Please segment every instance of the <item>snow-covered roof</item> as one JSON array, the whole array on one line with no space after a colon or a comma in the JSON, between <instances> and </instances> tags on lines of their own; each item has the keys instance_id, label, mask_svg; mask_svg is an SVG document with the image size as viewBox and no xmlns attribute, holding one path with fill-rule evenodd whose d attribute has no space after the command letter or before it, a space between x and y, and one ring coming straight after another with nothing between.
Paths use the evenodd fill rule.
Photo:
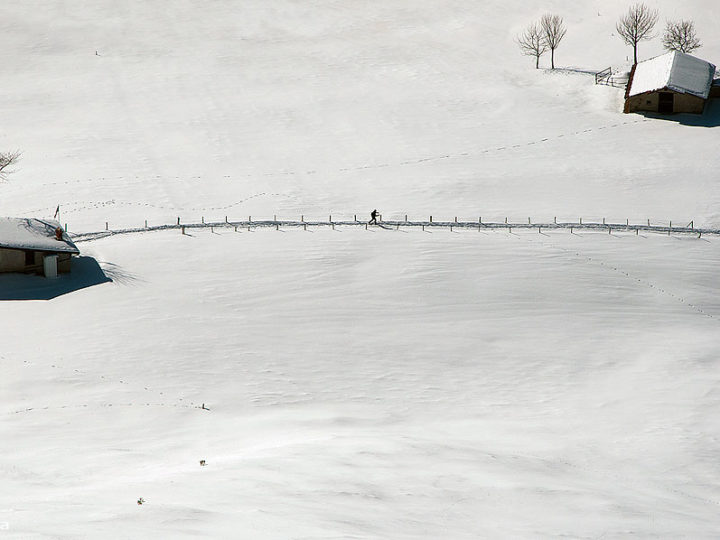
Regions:
<instances>
[{"instance_id":1,"label":"snow-covered roof","mask_svg":"<svg viewBox=\"0 0 720 540\"><path fill-rule=\"evenodd\" d=\"M672 51L663 55L638 63L632 78L628 93L628 97L659 90L666 88L673 91L694 95L706 99L708 96L715 72L715 66L704 60L676 51Z\"/></svg>"},{"instance_id":2,"label":"snow-covered roof","mask_svg":"<svg viewBox=\"0 0 720 540\"><path fill-rule=\"evenodd\" d=\"M79 254L79 250L63 231L62 240L56 240L55 229L60 226L59 222L52 220L44 220L32 218L16 218L0 217L0 248L16 249Z\"/></svg>"}]
</instances>

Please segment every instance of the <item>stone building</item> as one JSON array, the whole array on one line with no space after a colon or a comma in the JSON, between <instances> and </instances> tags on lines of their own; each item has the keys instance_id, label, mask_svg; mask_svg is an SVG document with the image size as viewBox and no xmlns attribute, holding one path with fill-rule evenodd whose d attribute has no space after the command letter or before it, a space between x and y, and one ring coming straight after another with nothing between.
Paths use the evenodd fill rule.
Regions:
<instances>
[{"instance_id":1,"label":"stone building","mask_svg":"<svg viewBox=\"0 0 720 540\"><path fill-rule=\"evenodd\" d=\"M663 114L682 113L702 114L707 101L715 91L713 83L716 68L713 64L687 54L674 51L636 64L631 71L626 90L624 112L649 111Z\"/></svg>"},{"instance_id":2,"label":"stone building","mask_svg":"<svg viewBox=\"0 0 720 540\"><path fill-rule=\"evenodd\" d=\"M49 277L56 277L59 272L70 272L72 256L79 254L79 250L62 229L58 221L50 220L44 220L32 218L0 218L0 272L16 272L40 274Z\"/></svg>"}]
</instances>

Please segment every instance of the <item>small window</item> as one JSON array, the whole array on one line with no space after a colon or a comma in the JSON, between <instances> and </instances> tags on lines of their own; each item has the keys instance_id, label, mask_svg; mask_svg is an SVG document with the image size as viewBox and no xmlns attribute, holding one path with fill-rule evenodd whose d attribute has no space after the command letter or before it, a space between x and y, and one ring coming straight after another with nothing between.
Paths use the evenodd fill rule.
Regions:
<instances>
[{"instance_id":1,"label":"small window","mask_svg":"<svg viewBox=\"0 0 720 540\"><path fill-rule=\"evenodd\" d=\"M33 251L25 251L25 264L26 266L30 266L35 264L35 252Z\"/></svg>"},{"instance_id":2,"label":"small window","mask_svg":"<svg viewBox=\"0 0 720 540\"><path fill-rule=\"evenodd\" d=\"M651 100L647 100L646 103L647 105L651 105L652 104Z\"/></svg>"}]
</instances>

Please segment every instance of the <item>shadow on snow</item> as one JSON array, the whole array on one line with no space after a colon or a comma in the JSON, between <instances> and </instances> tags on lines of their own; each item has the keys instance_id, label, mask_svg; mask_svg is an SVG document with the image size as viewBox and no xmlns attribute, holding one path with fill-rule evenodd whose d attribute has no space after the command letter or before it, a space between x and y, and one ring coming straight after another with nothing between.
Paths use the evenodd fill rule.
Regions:
<instances>
[{"instance_id":1,"label":"shadow on snow","mask_svg":"<svg viewBox=\"0 0 720 540\"><path fill-rule=\"evenodd\" d=\"M111 276L116 272L110 271L108 276L93 257L81 256L73 259L71 273L62 274L56 279L47 279L43 276L19 274L15 273L0 274L0 301L19 300L49 300L79 290L93 286L114 281Z\"/></svg>"},{"instance_id":2,"label":"shadow on snow","mask_svg":"<svg viewBox=\"0 0 720 540\"><path fill-rule=\"evenodd\" d=\"M720 126L720 98L714 98L708 102L702 115L680 113L669 115L663 115L655 113L640 113L647 118L658 119L675 122L682 125L701 127L716 127Z\"/></svg>"}]
</instances>

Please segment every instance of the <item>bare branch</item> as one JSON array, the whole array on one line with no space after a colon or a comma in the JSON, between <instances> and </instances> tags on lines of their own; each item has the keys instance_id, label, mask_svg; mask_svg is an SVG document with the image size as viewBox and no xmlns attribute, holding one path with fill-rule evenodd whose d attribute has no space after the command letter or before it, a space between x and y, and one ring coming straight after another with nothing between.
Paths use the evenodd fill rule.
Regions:
<instances>
[{"instance_id":1,"label":"bare branch","mask_svg":"<svg viewBox=\"0 0 720 540\"><path fill-rule=\"evenodd\" d=\"M526 28L523 33L516 38L516 40L524 55L536 57L536 69L539 68L539 62L540 56L546 52L548 48L544 39L544 35L541 28L538 23L533 23Z\"/></svg>"},{"instance_id":2,"label":"bare branch","mask_svg":"<svg viewBox=\"0 0 720 540\"><path fill-rule=\"evenodd\" d=\"M13 165L19 161L21 155L21 151L15 150L17 151L5 152L0 152L0 180L5 180L10 173L14 172L6 168Z\"/></svg>"},{"instance_id":3,"label":"bare branch","mask_svg":"<svg viewBox=\"0 0 720 540\"><path fill-rule=\"evenodd\" d=\"M694 21L690 20L681 20L676 22L668 21L662 39L663 45L666 50L677 51L684 53L690 53L703 45L696 35L695 30Z\"/></svg>"},{"instance_id":4,"label":"bare branch","mask_svg":"<svg viewBox=\"0 0 720 540\"><path fill-rule=\"evenodd\" d=\"M634 55L634 63L637 63L637 46L640 41L652 39L654 37L651 33L658 19L658 10L650 8L643 3L639 3L630 7L626 15L621 18L616 25L616 30L625 43L633 47Z\"/></svg>"},{"instance_id":5,"label":"bare branch","mask_svg":"<svg viewBox=\"0 0 720 540\"><path fill-rule=\"evenodd\" d=\"M546 45L551 50L551 68L554 69L554 54L555 50L559 45L566 33L562 17L548 13L542 16L540 23L543 35L543 39Z\"/></svg>"}]
</instances>

